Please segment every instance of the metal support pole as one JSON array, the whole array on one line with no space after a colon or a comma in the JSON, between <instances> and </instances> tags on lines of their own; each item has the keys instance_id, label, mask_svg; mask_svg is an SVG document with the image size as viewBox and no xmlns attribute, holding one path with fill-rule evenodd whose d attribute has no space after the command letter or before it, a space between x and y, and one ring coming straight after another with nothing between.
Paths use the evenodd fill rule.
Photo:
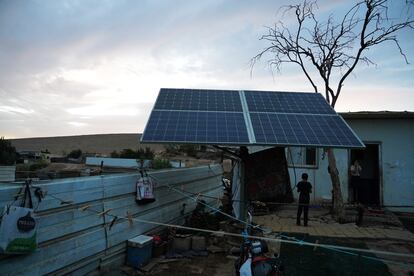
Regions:
<instances>
[{"instance_id":1,"label":"metal support pole","mask_svg":"<svg viewBox=\"0 0 414 276\"><path fill-rule=\"evenodd\" d=\"M245 165L243 159L240 163L240 220L245 221L247 216L247 208L246 204L247 200L247 189L245 179Z\"/></svg>"}]
</instances>

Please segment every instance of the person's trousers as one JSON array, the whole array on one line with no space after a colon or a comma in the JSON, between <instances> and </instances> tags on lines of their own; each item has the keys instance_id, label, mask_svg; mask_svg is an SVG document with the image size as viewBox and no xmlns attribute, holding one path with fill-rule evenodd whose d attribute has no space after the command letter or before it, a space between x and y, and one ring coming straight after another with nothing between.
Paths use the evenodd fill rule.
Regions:
<instances>
[{"instance_id":1,"label":"person's trousers","mask_svg":"<svg viewBox=\"0 0 414 276\"><path fill-rule=\"evenodd\" d=\"M358 203L360 199L359 198L360 179L360 177L358 176L352 176L351 179L351 184L353 192L353 201L354 203Z\"/></svg>"},{"instance_id":2,"label":"person's trousers","mask_svg":"<svg viewBox=\"0 0 414 276\"><path fill-rule=\"evenodd\" d=\"M297 214L297 224L300 225L301 215L302 215L302 211L303 209L304 217L304 225L307 226L308 222L308 216L309 204L307 203L299 203Z\"/></svg>"}]
</instances>

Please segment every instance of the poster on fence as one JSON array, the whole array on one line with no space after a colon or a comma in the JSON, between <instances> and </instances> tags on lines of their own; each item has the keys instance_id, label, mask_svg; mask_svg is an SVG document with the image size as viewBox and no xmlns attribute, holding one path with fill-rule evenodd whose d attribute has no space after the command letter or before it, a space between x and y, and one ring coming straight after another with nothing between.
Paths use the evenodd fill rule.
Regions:
<instances>
[{"instance_id":1,"label":"poster on fence","mask_svg":"<svg viewBox=\"0 0 414 276\"><path fill-rule=\"evenodd\" d=\"M17 206L6 206L3 215L0 226L0 252L6 254L20 254L29 253L35 251L37 247L37 224L33 209Z\"/></svg>"}]
</instances>

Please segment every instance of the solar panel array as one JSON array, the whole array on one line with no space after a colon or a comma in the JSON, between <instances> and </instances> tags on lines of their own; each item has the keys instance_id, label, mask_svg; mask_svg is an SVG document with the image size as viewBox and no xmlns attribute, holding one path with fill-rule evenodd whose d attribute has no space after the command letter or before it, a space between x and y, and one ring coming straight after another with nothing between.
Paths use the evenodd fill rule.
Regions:
<instances>
[{"instance_id":1,"label":"solar panel array","mask_svg":"<svg viewBox=\"0 0 414 276\"><path fill-rule=\"evenodd\" d=\"M161 89L142 138L142 143L180 143L238 145L286 145L355 148L365 147L359 139L340 116L331 108L320 94L311 93L253 91L196 90L189 89Z\"/></svg>"},{"instance_id":2,"label":"solar panel array","mask_svg":"<svg viewBox=\"0 0 414 276\"><path fill-rule=\"evenodd\" d=\"M324 114L336 114L334 110L329 106L321 95L317 93L307 93L285 92L270 92L262 91L264 92L252 91L244 91L249 110L251 112L265 112L288 113Z\"/></svg>"}]
</instances>

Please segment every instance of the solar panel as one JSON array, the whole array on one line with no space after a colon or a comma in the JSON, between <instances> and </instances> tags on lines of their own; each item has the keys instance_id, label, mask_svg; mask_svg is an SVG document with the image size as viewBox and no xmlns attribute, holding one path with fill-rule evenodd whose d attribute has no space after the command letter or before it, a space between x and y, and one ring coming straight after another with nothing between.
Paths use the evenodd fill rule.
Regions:
<instances>
[{"instance_id":1,"label":"solar panel","mask_svg":"<svg viewBox=\"0 0 414 276\"><path fill-rule=\"evenodd\" d=\"M292 145L315 146L328 145L332 147L353 147L360 144L359 140L349 129L339 116L332 116L301 114L288 114L266 113L252 113L250 114L257 144L276 145Z\"/></svg>"},{"instance_id":2,"label":"solar panel","mask_svg":"<svg viewBox=\"0 0 414 276\"><path fill-rule=\"evenodd\" d=\"M141 140L144 143L181 143L204 144L249 145L313 146L321 147L356 148L365 147L352 130L338 114L334 111L320 94L312 93L255 91L194 90L189 89L161 89Z\"/></svg>"},{"instance_id":3,"label":"solar panel","mask_svg":"<svg viewBox=\"0 0 414 276\"><path fill-rule=\"evenodd\" d=\"M152 113L143 136L143 142L187 143L214 144L249 144L249 139L245 123L243 113L231 112L217 112L195 111L154 111Z\"/></svg>"},{"instance_id":4,"label":"solar panel","mask_svg":"<svg viewBox=\"0 0 414 276\"><path fill-rule=\"evenodd\" d=\"M208 111L234 111L243 112L238 91L208 90L178 89L166 89L161 89L154 108L156 110L185 110Z\"/></svg>"},{"instance_id":5,"label":"solar panel","mask_svg":"<svg viewBox=\"0 0 414 276\"><path fill-rule=\"evenodd\" d=\"M252 112L266 112L289 113L323 114L336 114L334 110L328 105L320 93L309 93L287 92L278 92L256 91L244 91L249 111Z\"/></svg>"}]
</instances>

